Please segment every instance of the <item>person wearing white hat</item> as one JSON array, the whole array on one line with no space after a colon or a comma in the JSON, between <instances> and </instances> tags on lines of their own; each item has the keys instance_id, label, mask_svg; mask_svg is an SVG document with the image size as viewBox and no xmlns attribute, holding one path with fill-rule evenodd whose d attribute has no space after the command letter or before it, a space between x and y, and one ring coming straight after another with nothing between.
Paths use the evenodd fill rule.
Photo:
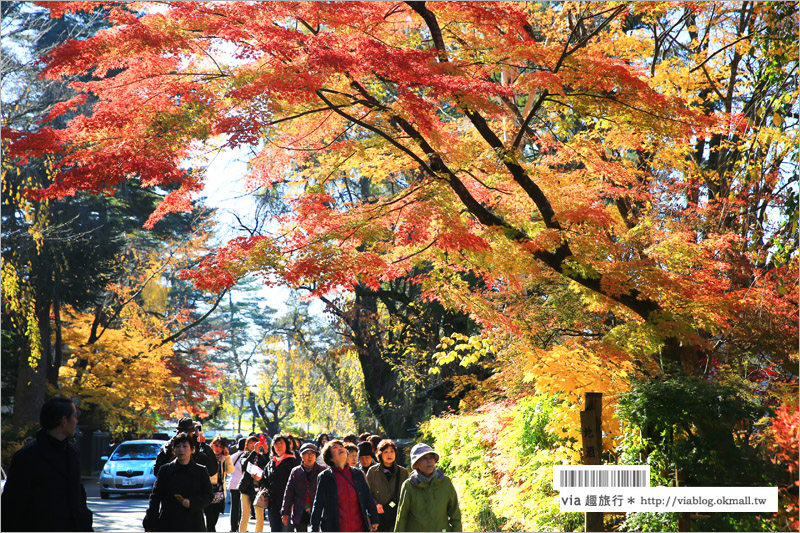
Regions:
<instances>
[{"instance_id":1,"label":"person wearing white hat","mask_svg":"<svg viewBox=\"0 0 800 533\"><path fill-rule=\"evenodd\" d=\"M400 498L394 532L414 531L462 531L461 516L457 494L451 480L435 465L441 457L428 445L420 442L411 449L411 464L413 471L401 487Z\"/></svg>"}]
</instances>

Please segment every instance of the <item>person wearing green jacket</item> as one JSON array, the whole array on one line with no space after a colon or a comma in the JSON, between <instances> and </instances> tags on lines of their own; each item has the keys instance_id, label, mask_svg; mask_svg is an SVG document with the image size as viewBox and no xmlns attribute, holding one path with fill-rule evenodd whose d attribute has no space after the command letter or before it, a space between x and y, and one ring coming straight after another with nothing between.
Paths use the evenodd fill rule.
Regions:
<instances>
[{"instance_id":1,"label":"person wearing green jacket","mask_svg":"<svg viewBox=\"0 0 800 533\"><path fill-rule=\"evenodd\" d=\"M440 456L427 444L416 444L411 451L411 464L413 471L401 488L394 532L429 531L462 531L461 516L457 494L451 481L436 465Z\"/></svg>"}]
</instances>

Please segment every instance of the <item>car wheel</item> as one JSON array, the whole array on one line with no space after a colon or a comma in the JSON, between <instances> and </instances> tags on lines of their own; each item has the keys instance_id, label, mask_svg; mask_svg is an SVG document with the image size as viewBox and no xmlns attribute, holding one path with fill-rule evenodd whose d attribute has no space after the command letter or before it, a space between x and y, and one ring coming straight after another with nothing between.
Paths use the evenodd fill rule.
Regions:
<instances>
[{"instance_id":1,"label":"car wheel","mask_svg":"<svg viewBox=\"0 0 800 533\"><path fill-rule=\"evenodd\" d=\"M109 492L101 491L100 494L101 499L108 499L110 498L110 494Z\"/></svg>"}]
</instances>

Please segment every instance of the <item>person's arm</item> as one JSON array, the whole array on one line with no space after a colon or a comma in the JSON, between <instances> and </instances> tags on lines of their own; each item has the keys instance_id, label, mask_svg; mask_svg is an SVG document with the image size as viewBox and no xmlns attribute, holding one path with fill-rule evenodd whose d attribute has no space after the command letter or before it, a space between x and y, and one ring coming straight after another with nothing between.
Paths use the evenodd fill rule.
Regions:
<instances>
[{"instance_id":1,"label":"person's arm","mask_svg":"<svg viewBox=\"0 0 800 533\"><path fill-rule=\"evenodd\" d=\"M409 481L405 481L401 487L400 496L396 520L394 530L396 532L402 532L407 531L407 523L411 505L411 492L408 488Z\"/></svg>"},{"instance_id":2,"label":"person's arm","mask_svg":"<svg viewBox=\"0 0 800 533\"><path fill-rule=\"evenodd\" d=\"M381 493L381 488L387 486L385 475L383 474L381 465L370 467L366 475L366 480L375 503L379 514L383 514L385 510L382 502L388 502L392 495L387 490L387 494Z\"/></svg>"},{"instance_id":3,"label":"person's arm","mask_svg":"<svg viewBox=\"0 0 800 533\"><path fill-rule=\"evenodd\" d=\"M160 508L163 498L163 493L162 488L165 482L163 475L158 475L154 483L152 491L150 495L149 505L142 523L143 527L145 531L153 531L157 526Z\"/></svg>"},{"instance_id":4,"label":"person's arm","mask_svg":"<svg viewBox=\"0 0 800 533\"><path fill-rule=\"evenodd\" d=\"M450 531L457 532L463 531L462 530L461 514L457 494L451 480L447 479L450 490L450 496L448 500L448 505L447 509L450 526Z\"/></svg>"},{"instance_id":5,"label":"person's arm","mask_svg":"<svg viewBox=\"0 0 800 533\"><path fill-rule=\"evenodd\" d=\"M274 475L274 464L266 454L261 454L257 463L257 465L263 470L263 474L257 484L259 488L267 488L270 492L270 497L272 496L270 488L272 479Z\"/></svg>"},{"instance_id":6,"label":"person's arm","mask_svg":"<svg viewBox=\"0 0 800 533\"><path fill-rule=\"evenodd\" d=\"M78 512L76 518L78 531L93 531L92 525L93 521L93 513L89 508L87 502L87 495L83 484L81 481L80 488L80 499L81 507Z\"/></svg>"},{"instance_id":7,"label":"person's arm","mask_svg":"<svg viewBox=\"0 0 800 533\"><path fill-rule=\"evenodd\" d=\"M195 491L190 500L190 504L189 509L195 511L201 511L213 501L213 491L210 479L207 475L198 475L197 478ZM197 472L201 472L199 468Z\"/></svg>"},{"instance_id":8,"label":"person's arm","mask_svg":"<svg viewBox=\"0 0 800 533\"><path fill-rule=\"evenodd\" d=\"M374 472L372 468L370 468L365 475L365 477L367 484L374 499L375 499L377 492L377 479Z\"/></svg>"},{"instance_id":9,"label":"person's arm","mask_svg":"<svg viewBox=\"0 0 800 533\"><path fill-rule=\"evenodd\" d=\"M232 457L230 455L226 455L225 458L224 462L225 468L225 474L231 474L233 473L235 468L234 466Z\"/></svg>"},{"instance_id":10,"label":"person's arm","mask_svg":"<svg viewBox=\"0 0 800 533\"><path fill-rule=\"evenodd\" d=\"M219 469L217 460L216 455L211 447L204 443L197 445L201 447L201 452L205 455L206 459L204 466L206 466L208 472L208 476L212 478L217 474Z\"/></svg>"},{"instance_id":11,"label":"person's arm","mask_svg":"<svg viewBox=\"0 0 800 533\"><path fill-rule=\"evenodd\" d=\"M0 513L0 520L2 524L1 531L21 531L30 526L25 523L27 511L31 508L29 502L33 502L37 499L32 486L33 477L32 472L26 472L24 456L20 454L13 457L7 476L7 480L1 497L3 513Z\"/></svg>"},{"instance_id":12,"label":"person's arm","mask_svg":"<svg viewBox=\"0 0 800 533\"><path fill-rule=\"evenodd\" d=\"M374 530L378 525L380 520L378 510L374 499L371 492L364 473L359 470L357 473L354 473L354 478L360 487L365 499L366 509L367 514L372 526L370 529Z\"/></svg>"},{"instance_id":13,"label":"person's arm","mask_svg":"<svg viewBox=\"0 0 800 533\"><path fill-rule=\"evenodd\" d=\"M310 522L312 532L316 531L320 531L320 526L324 504L324 498L321 494L325 492L325 487L328 482L327 477L323 475L324 471L320 473L318 479L317 487L312 507Z\"/></svg>"},{"instance_id":14,"label":"person's arm","mask_svg":"<svg viewBox=\"0 0 800 533\"><path fill-rule=\"evenodd\" d=\"M287 525L292 516L292 510L296 494L295 486L295 478L299 479L299 475L306 475L301 471L299 474L296 470L292 470L289 477L283 497L281 509L281 515L285 525Z\"/></svg>"}]
</instances>

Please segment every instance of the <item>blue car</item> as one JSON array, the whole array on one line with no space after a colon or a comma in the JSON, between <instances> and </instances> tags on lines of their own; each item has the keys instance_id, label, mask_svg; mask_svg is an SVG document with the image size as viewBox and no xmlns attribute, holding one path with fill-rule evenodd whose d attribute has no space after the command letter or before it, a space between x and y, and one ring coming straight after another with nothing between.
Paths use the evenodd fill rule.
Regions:
<instances>
[{"instance_id":1,"label":"blue car","mask_svg":"<svg viewBox=\"0 0 800 533\"><path fill-rule=\"evenodd\" d=\"M121 443L115 450L110 457L100 457L106 461L100 477L100 495L102 499L108 499L111 494L149 494L152 490L156 478L153 472L153 467L159 451L167 441L159 440L134 440Z\"/></svg>"}]
</instances>

